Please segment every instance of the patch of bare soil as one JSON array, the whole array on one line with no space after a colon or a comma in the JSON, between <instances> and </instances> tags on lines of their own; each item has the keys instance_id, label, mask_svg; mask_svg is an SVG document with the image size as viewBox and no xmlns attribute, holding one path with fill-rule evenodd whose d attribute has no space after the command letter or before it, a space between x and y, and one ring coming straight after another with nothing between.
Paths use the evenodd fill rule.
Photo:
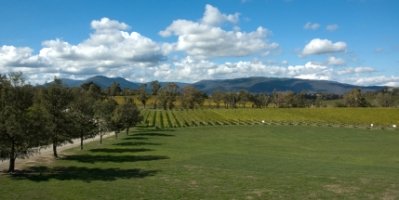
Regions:
<instances>
[{"instance_id":1,"label":"patch of bare soil","mask_svg":"<svg viewBox=\"0 0 399 200\"><path fill-rule=\"evenodd\" d=\"M337 184L328 184L330 185L325 185L324 188L328 191L338 194L345 194L354 193L358 190L360 189L356 187L348 187Z\"/></svg>"},{"instance_id":2,"label":"patch of bare soil","mask_svg":"<svg viewBox=\"0 0 399 200\"><path fill-rule=\"evenodd\" d=\"M399 191L397 187L394 186L396 185L392 185L392 186L386 189L383 194L382 199L385 200L394 200L399 199Z\"/></svg>"}]
</instances>

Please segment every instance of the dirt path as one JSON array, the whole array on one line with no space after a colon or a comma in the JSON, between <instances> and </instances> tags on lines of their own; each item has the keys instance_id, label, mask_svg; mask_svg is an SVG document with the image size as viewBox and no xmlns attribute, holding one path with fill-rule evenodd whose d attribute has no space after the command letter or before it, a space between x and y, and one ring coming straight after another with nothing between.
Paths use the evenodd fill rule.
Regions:
<instances>
[{"instance_id":1,"label":"dirt path","mask_svg":"<svg viewBox=\"0 0 399 200\"><path fill-rule=\"evenodd\" d=\"M31 156L28 158L23 159L17 158L16 161L16 169L22 169L27 166L41 165L50 163L54 161L55 159L53 156L52 145L48 145L48 146L40 150L40 152ZM64 150L80 146L80 139L75 139L71 141L74 143L68 143L58 147L57 149L59 154L60 155ZM0 159L0 172L8 170L9 165L9 161L7 160L1 161ZM94 138L88 139L84 141L84 144L95 141L99 141L100 137L99 135ZM112 133L106 133L108 134L103 135L103 139L115 135Z\"/></svg>"}]
</instances>

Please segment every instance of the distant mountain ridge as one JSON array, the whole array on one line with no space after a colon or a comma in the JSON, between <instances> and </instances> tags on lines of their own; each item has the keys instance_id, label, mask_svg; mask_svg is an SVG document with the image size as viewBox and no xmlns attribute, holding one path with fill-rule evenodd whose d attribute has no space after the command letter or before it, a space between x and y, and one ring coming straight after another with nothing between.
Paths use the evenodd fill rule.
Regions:
<instances>
[{"instance_id":1,"label":"distant mountain ridge","mask_svg":"<svg viewBox=\"0 0 399 200\"><path fill-rule=\"evenodd\" d=\"M361 90L366 92L371 91L376 91L384 89L386 87L376 86L359 86L341 83L333 81L317 80L311 80L291 78L279 78L257 77L251 77L247 78L228 79L222 80L204 80L193 84L196 88L207 93L210 93L214 91L224 91L237 92L241 90L245 90L249 92L256 93L271 93L275 91L292 91L296 93L302 92L311 93L320 93L343 94L355 88L360 88Z\"/></svg>"},{"instance_id":2,"label":"distant mountain ridge","mask_svg":"<svg viewBox=\"0 0 399 200\"><path fill-rule=\"evenodd\" d=\"M226 79L218 80L204 80L190 84L191 83L175 83L180 87L190 85L208 94L210 94L216 91L227 92L237 92L244 90L253 93L269 93L283 91L287 91L313 93L343 94L355 88L360 88L361 90L366 92L371 91L378 91L387 88L382 86L359 86L341 83L333 81L317 80L311 80L291 78L280 78L258 77L249 77L247 78ZM64 85L68 87L78 87L84 83L93 82L103 88L109 87L114 82L119 83L122 88L137 89L144 83L132 82L120 77L113 78L102 76L95 76L85 80L61 79ZM151 90L151 83L147 83L147 90ZM160 82L162 86L170 82Z\"/></svg>"}]
</instances>

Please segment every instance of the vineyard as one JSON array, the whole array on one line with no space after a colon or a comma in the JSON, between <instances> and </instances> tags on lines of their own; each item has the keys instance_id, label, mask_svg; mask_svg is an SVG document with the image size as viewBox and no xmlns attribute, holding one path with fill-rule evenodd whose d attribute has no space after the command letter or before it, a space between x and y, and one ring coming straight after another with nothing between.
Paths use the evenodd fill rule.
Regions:
<instances>
[{"instance_id":1,"label":"vineyard","mask_svg":"<svg viewBox=\"0 0 399 200\"><path fill-rule=\"evenodd\" d=\"M195 126L212 126L235 125L298 125L321 126L344 127L352 127L365 128L370 127L372 123L374 128L392 128L392 125L399 124L399 109L371 108L331 108L315 109L303 108L279 109L270 108L266 109L199 109L189 110L185 109L167 110L145 109L142 112L144 118L143 125L148 127L167 128L192 127Z\"/></svg>"}]
</instances>

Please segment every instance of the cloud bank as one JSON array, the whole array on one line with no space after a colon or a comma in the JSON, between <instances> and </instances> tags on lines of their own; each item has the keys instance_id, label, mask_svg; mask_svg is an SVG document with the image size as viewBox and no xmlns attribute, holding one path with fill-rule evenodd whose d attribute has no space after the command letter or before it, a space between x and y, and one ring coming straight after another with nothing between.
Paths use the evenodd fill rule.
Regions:
<instances>
[{"instance_id":1,"label":"cloud bank","mask_svg":"<svg viewBox=\"0 0 399 200\"><path fill-rule=\"evenodd\" d=\"M93 20L90 24L92 30L87 39L75 44L59 39L51 39L42 42L42 48L36 52L31 47L18 47L10 45L0 46L0 69L2 73L17 71L23 72L32 84L41 84L56 77L82 79L96 75L119 76L134 81L144 82L153 80L194 82L205 79L218 79L256 76L301 78L306 79L332 80L363 85L377 84L382 85L399 86L399 77L390 77L378 75L376 70L372 67L348 66L343 58L339 58L334 54L347 52L347 44L342 41L334 42L327 39L314 38L302 49L300 54L304 60L302 64L289 64L287 60L271 62L266 61L271 53L280 49L280 45L276 42L271 41L271 31L264 27L260 26L251 31L242 31L239 26L241 13L225 14L212 5L206 5L203 15L199 20L177 19L158 33L164 38L168 38L168 42L156 41L134 30L126 23L107 18ZM303 28L314 30L321 26L316 23L307 23ZM310 60L321 56L324 61L320 62Z\"/></svg>"}]
</instances>

